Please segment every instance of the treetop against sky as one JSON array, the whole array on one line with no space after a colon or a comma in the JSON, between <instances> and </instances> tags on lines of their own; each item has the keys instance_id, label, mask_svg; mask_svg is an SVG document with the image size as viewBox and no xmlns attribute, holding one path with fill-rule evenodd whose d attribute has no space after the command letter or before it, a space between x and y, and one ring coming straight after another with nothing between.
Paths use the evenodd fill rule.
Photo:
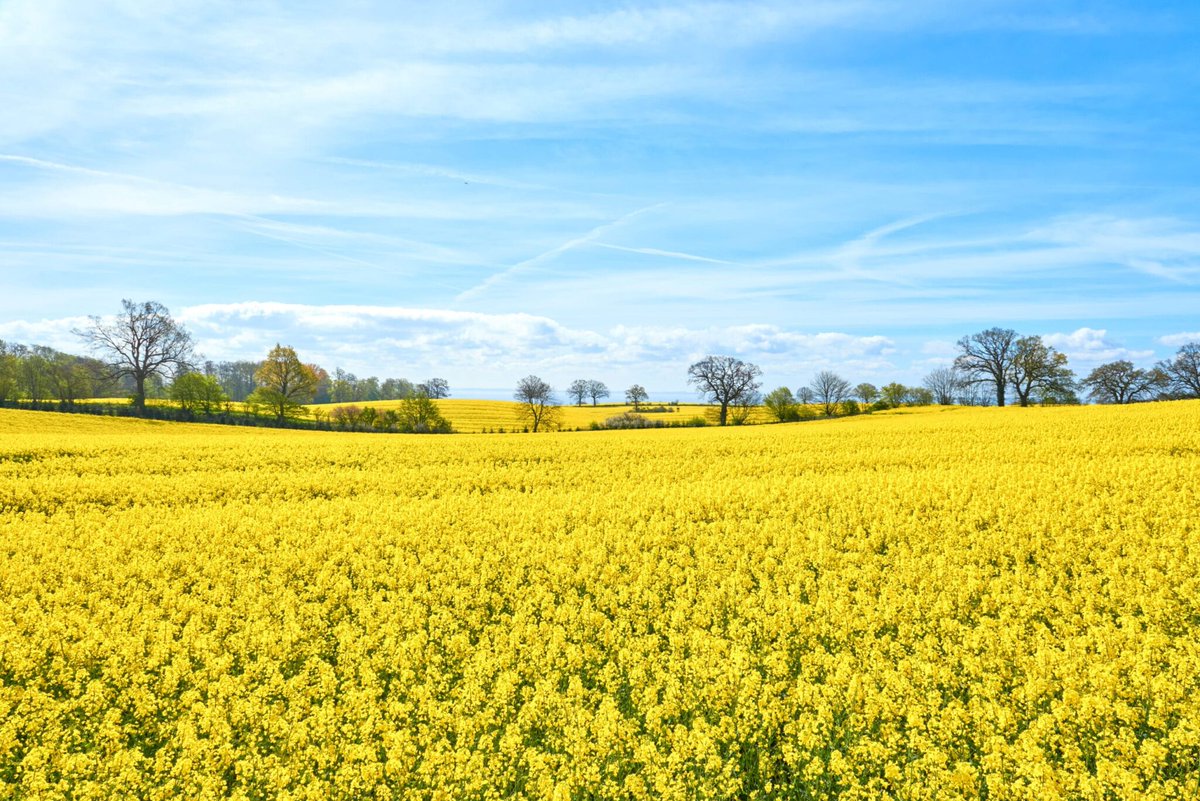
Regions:
<instances>
[{"instance_id":1,"label":"treetop against sky","mask_svg":"<svg viewBox=\"0 0 1200 801\"><path fill-rule=\"evenodd\" d=\"M510 386L515 377L536 372L558 387L584 375L659 389L683 388L687 365L709 353L731 353L762 366L767 384L798 384L830 366L857 380L912 380L952 360L959 336L995 325L1042 336L1082 372L1113 358L1149 364L1199 336L1200 161L1196 139L1200 8L1190 2L929 1L375 4L182 2L169 5L12 0L0 6L0 276L0 338L80 349L69 333L91 314L114 314L123 298L161 301L193 332L200 350L215 359L260 358L275 342L288 342L310 360L367 374L443 375L456 386Z\"/></svg>"}]
</instances>

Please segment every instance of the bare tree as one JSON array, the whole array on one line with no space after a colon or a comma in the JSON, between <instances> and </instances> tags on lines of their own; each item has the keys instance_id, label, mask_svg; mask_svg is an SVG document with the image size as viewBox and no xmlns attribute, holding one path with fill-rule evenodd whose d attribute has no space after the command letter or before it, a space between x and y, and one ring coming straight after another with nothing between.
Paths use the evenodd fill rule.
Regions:
<instances>
[{"instance_id":1,"label":"bare tree","mask_svg":"<svg viewBox=\"0 0 1200 801\"><path fill-rule=\"evenodd\" d=\"M734 425L743 425L748 423L756 407L762 405L763 399L758 391L743 393L735 403L731 404L729 414L729 422Z\"/></svg>"},{"instance_id":2,"label":"bare tree","mask_svg":"<svg viewBox=\"0 0 1200 801\"><path fill-rule=\"evenodd\" d=\"M826 416L833 416L836 411L837 406L850 397L851 389L850 383L833 372L828 370L817 373L810 385L816 401L823 406Z\"/></svg>"},{"instance_id":3,"label":"bare tree","mask_svg":"<svg viewBox=\"0 0 1200 801\"><path fill-rule=\"evenodd\" d=\"M756 395L761 383L757 380L762 374L759 366L728 356L711 356L691 365L688 370L688 383L694 385L706 400L719 405L719 422L721 426L727 425L730 405L736 405L749 395Z\"/></svg>"},{"instance_id":4,"label":"bare tree","mask_svg":"<svg viewBox=\"0 0 1200 801\"><path fill-rule=\"evenodd\" d=\"M813 404L815 397L811 388L804 386L806 387L800 387L796 390L795 397L798 404L805 405Z\"/></svg>"},{"instance_id":5,"label":"bare tree","mask_svg":"<svg viewBox=\"0 0 1200 801\"><path fill-rule=\"evenodd\" d=\"M1144 370L1137 368L1126 359L1101 365L1090 372L1080 384L1089 390L1089 397L1098 403L1125 404L1145 399L1166 388L1170 380L1167 374L1158 368Z\"/></svg>"},{"instance_id":6,"label":"bare tree","mask_svg":"<svg viewBox=\"0 0 1200 801\"><path fill-rule=\"evenodd\" d=\"M1067 366L1067 357L1052 347L1046 345L1040 336L1026 336L1018 339L1015 344L1008 378L1017 393L1021 407L1027 407L1034 392L1045 394L1058 394L1074 392L1075 384L1074 374Z\"/></svg>"},{"instance_id":7,"label":"bare tree","mask_svg":"<svg viewBox=\"0 0 1200 801\"><path fill-rule=\"evenodd\" d=\"M535 375L529 375L518 382L514 397L521 405L518 413L520 417L528 423L532 431L536 433L541 428L550 428L557 420L558 408L554 399L552 386Z\"/></svg>"},{"instance_id":8,"label":"bare tree","mask_svg":"<svg viewBox=\"0 0 1200 801\"><path fill-rule=\"evenodd\" d=\"M187 331L174 321L166 307L154 301L139 303L124 299L122 312L113 319L107 321L97 316L90 316L91 326L84 330L73 330L74 334L80 337L94 350L106 356L111 378L131 377L135 385L134 403L140 410L145 408L147 380L153 376L164 378L171 372L187 371L193 352L193 342Z\"/></svg>"},{"instance_id":9,"label":"bare tree","mask_svg":"<svg viewBox=\"0 0 1200 801\"><path fill-rule=\"evenodd\" d=\"M1178 395L1186 397L1200 398L1200 343L1192 342L1183 345L1177 352L1175 358L1160 363L1157 368L1169 377L1171 384L1171 389Z\"/></svg>"},{"instance_id":10,"label":"bare tree","mask_svg":"<svg viewBox=\"0 0 1200 801\"><path fill-rule=\"evenodd\" d=\"M590 380L586 383L588 384L587 393L591 399L594 407L597 403L598 399L603 398L608 398L610 393L605 383L597 380Z\"/></svg>"},{"instance_id":11,"label":"bare tree","mask_svg":"<svg viewBox=\"0 0 1200 801\"><path fill-rule=\"evenodd\" d=\"M953 405L965 383L964 378L960 372L952 367L943 367L931 371L923 380L923 386L932 393L934 401L940 405Z\"/></svg>"},{"instance_id":12,"label":"bare tree","mask_svg":"<svg viewBox=\"0 0 1200 801\"><path fill-rule=\"evenodd\" d=\"M965 373L970 382L994 384L997 406L1005 406L1006 390L1015 354L1017 335L1012 329L992 328L958 340L957 345L961 352L954 362L955 367Z\"/></svg>"},{"instance_id":13,"label":"bare tree","mask_svg":"<svg viewBox=\"0 0 1200 801\"><path fill-rule=\"evenodd\" d=\"M625 399L627 404L634 407L635 412L640 410L640 405L645 402L648 402L649 398L648 394L644 387L638 384L633 384L625 392Z\"/></svg>"},{"instance_id":14,"label":"bare tree","mask_svg":"<svg viewBox=\"0 0 1200 801\"><path fill-rule=\"evenodd\" d=\"M572 382L568 388L567 393L568 397L575 401L577 406L582 406L585 398L589 395L589 380L577 379Z\"/></svg>"}]
</instances>

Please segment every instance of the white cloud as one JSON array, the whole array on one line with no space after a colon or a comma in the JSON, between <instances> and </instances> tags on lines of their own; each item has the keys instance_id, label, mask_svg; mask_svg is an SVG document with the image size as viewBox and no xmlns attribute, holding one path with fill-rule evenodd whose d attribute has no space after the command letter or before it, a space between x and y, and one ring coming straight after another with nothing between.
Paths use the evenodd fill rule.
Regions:
<instances>
[{"instance_id":1,"label":"white cloud","mask_svg":"<svg viewBox=\"0 0 1200 801\"><path fill-rule=\"evenodd\" d=\"M1071 362L1099 363L1117 360L1127 360L1134 361L1153 358L1155 354L1153 350L1135 350L1127 348L1109 338L1107 330L1082 327L1071 333L1051 333L1043 336L1043 341L1064 353Z\"/></svg>"},{"instance_id":2,"label":"white cloud","mask_svg":"<svg viewBox=\"0 0 1200 801\"><path fill-rule=\"evenodd\" d=\"M1200 342L1200 331L1194 332L1183 332L1162 336L1158 340L1161 344L1173 347L1178 347L1190 343Z\"/></svg>"},{"instance_id":3,"label":"white cloud","mask_svg":"<svg viewBox=\"0 0 1200 801\"><path fill-rule=\"evenodd\" d=\"M90 326L90 318L86 316L74 316L57 319L17 320L0 323L0 339L13 343L48 346L65 352L82 353L84 349L82 340L70 332L76 329L82 330Z\"/></svg>"},{"instance_id":4,"label":"white cloud","mask_svg":"<svg viewBox=\"0 0 1200 801\"><path fill-rule=\"evenodd\" d=\"M549 317L527 314L488 314L453 310L362 305L317 305L268 302L195 305L180 311L176 317L192 331L205 354L213 359L258 358L276 341L293 345L307 359L368 374L417 374L440 372L467 386L502 385L516 375L532 371L549 371L551 380L566 381L582 371L618 376L644 376L648 382L680 387L687 364L710 353L728 353L759 364L778 380L805 381L811 371L828 368L859 371L891 368L889 357L896 349L892 339L876 335L861 336L838 332L805 333L770 325L693 327L617 326L603 331L569 327Z\"/></svg>"}]
</instances>

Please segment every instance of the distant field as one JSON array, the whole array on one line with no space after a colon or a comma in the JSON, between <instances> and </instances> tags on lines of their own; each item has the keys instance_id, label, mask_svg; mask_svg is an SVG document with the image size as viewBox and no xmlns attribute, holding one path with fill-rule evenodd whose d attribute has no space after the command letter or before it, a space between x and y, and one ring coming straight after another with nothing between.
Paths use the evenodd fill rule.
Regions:
<instances>
[{"instance_id":1,"label":"distant field","mask_svg":"<svg viewBox=\"0 0 1200 801\"><path fill-rule=\"evenodd\" d=\"M524 424L519 417L520 404L509 401L459 399L451 398L437 401L440 410L457 432L470 433L521 430ZM593 422L600 423L612 416L634 411L631 405L603 404L596 406L561 406L561 423L563 430L588 429ZM668 424L682 423L694 417L703 417L711 423L715 422L715 407L699 404L681 404L672 412L658 412L644 413L649 419L662 421ZM365 401L353 403L311 405L309 409L329 411L339 406L370 406L380 410L399 407L404 401ZM769 415L764 408L758 407L753 410L749 423L760 423L769 421ZM649 403L645 408L658 408L661 404Z\"/></svg>"},{"instance_id":2,"label":"distant field","mask_svg":"<svg viewBox=\"0 0 1200 801\"><path fill-rule=\"evenodd\" d=\"M440 410L453 426L455 433L492 433L521 431L525 424L519 416L520 405L512 401L480 400L451 398L436 401ZM611 416L634 411L632 406L620 404L602 404L595 406L561 406L560 425L563 430L588 430L593 422L602 423ZM704 418L709 424L716 424L716 407L697 403L673 405L651 403L643 405L645 410L666 407L673 410L664 412L643 412L650 420L660 420L669 425L683 423L694 417ZM362 401L347 403L311 404L306 407L311 411L328 412L340 406L372 407L380 411L400 407L402 400L385 401ZM747 423L758 424L773 421L770 413L763 407L754 407ZM129 403L127 398L80 399L77 403ZM176 406L174 401L163 399L147 399L147 406ZM247 411L246 403L232 403L234 411Z\"/></svg>"},{"instance_id":3,"label":"distant field","mask_svg":"<svg viewBox=\"0 0 1200 801\"><path fill-rule=\"evenodd\" d=\"M396 436L216 426L0 409L0 798L25 799L656 799L1004 799L1195 799L1200 781L1200 401L1122 407L925 409L786 425L508 436Z\"/></svg>"}]
</instances>

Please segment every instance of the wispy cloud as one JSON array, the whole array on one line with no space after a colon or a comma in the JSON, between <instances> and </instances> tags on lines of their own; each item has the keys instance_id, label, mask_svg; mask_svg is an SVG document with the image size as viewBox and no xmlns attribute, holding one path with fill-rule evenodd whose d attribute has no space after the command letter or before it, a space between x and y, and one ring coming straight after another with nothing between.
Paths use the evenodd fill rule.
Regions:
<instances>
[{"instance_id":1,"label":"wispy cloud","mask_svg":"<svg viewBox=\"0 0 1200 801\"><path fill-rule=\"evenodd\" d=\"M630 247L601 242L591 242L592 246L630 253L635 253L643 255L658 256L671 259L676 259L721 265L735 265L736 262L723 259L717 259L693 254L648 247Z\"/></svg>"},{"instance_id":2,"label":"wispy cloud","mask_svg":"<svg viewBox=\"0 0 1200 801\"><path fill-rule=\"evenodd\" d=\"M201 2L90 4L11 0L0 5L0 265L9 292L0 301L3 316L52 319L91 312L123 295L157 297L179 308L265 296L309 305L372 304L524 314L602 337L594 343L551 331L547 341L565 342L545 366L597 348L613 364L631 353L652 363L677 329L698 349L738 348L797 364L810 331L889 337L895 353L827 350L866 369L905 370L910 353L991 324L1060 332L1105 331L1103 338L1071 343L1081 357L1167 346L1153 337L1194 330L1200 263L1192 105L1199 80L1186 69L1199 12L1188 4L1039 4L1023 0L889 2L885 0L667 0L652 4L520 4L479 0L412 11L389 4L234 6ZM441 342L405 326L382 331L380 342ZM285 337L290 329L257 327L230 336L253 351L263 330ZM386 346L355 340L357 352L388 360ZM318 345L337 359L359 358L334 346L332 334Z\"/></svg>"},{"instance_id":3,"label":"wispy cloud","mask_svg":"<svg viewBox=\"0 0 1200 801\"><path fill-rule=\"evenodd\" d=\"M607 233L628 223L637 217L662 207L667 204L659 203L638 209L623 215L612 221L593 228L584 234L569 240L557 246L516 264L490 276L478 284L460 293L454 300L461 302L476 298L496 286L513 278L549 262L574 249L594 241Z\"/></svg>"}]
</instances>

